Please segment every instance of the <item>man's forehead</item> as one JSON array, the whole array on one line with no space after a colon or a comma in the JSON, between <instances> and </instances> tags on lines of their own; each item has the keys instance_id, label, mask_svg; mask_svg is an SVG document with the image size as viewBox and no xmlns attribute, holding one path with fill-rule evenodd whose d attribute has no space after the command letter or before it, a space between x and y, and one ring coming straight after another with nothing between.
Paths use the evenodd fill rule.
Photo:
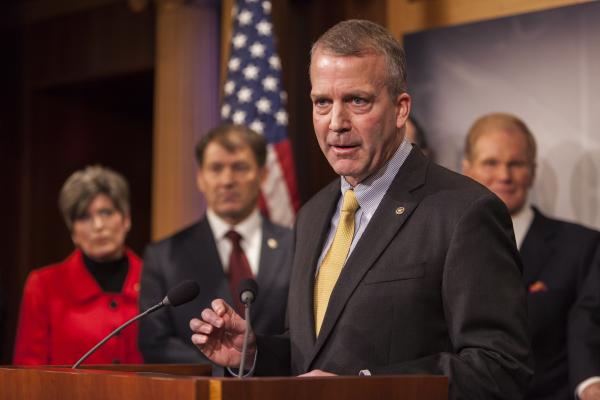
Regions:
<instances>
[{"instance_id":1,"label":"man's forehead","mask_svg":"<svg viewBox=\"0 0 600 400\"><path fill-rule=\"evenodd\" d=\"M216 158L229 155L239 157L246 157L253 156L253 151L249 144L248 144L243 141L241 141L222 143L216 140L208 143L205 152L205 158Z\"/></svg>"},{"instance_id":2,"label":"man's forehead","mask_svg":"<svg viewBox=\"0 0 600 400\"><path fill-rule=\"evenodd\" d=\"M385 84L385 69L377 65L379 55L355 56L329 55L325 55L316 59L316 64L311 65L311 72L310 76L311 84L311 96L318 95L322 92L329 92L333 86L338 91L342 91L357 94L361 94L358 92L370 93L377 91Z\"/></svg>"},{"instance_id":3,"label":"man's forehead","mask_svg":"<svg viewBox=\"0 0 600 400\"><path fill-rule=\"evenodd\" d=\"M523 134L520 132L501 129L492 129L481 132L476 139L473 146L474 154L482 158L496 158L503 154L519 158L528 157L527 152L527 143Z\"/></svg>"}]
</instances>

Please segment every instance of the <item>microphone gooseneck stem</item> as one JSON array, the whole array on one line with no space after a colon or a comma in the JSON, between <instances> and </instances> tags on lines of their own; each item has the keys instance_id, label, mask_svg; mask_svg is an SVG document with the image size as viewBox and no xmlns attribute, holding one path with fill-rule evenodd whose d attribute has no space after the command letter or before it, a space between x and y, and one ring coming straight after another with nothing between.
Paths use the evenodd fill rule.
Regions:
<instances>
[{"instance_id":1,"label":"microphone gooseneck stem","mask_svg":"<svg viewBox=\"0 0 600 400\"><path fill-rule=\"evenodd\" d=\"M250 303L245 303L245 311L246 329L244 334L242 350L242 355L239 369L238 374L238 378L242 379L244 375L245 361L249 336L251 330L250 315Z\"/></svg>"},{"instance_id":2,"label":"microphone gooseneck stem","mask_svg":"<svg viewBox=\"0 0 600 400\"><path fill-rule=\"evenodd\" d=\"M162 300L161 302L151 307L142 313L132 318L114 330L85 354L72 366L72 369L77 369L83 361L84 361L100 347L110 339L132 323L149 314L161 308L166 305Z\"/></svg>"}]
</instances>

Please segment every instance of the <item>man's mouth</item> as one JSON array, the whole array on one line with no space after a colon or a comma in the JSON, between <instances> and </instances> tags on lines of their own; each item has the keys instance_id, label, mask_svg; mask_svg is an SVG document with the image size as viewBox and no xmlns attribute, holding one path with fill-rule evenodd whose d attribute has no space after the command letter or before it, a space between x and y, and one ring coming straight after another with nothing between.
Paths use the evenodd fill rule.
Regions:
<instances>
[{"instance_id":1,"label":"man's mouth","mask_svg":"<svg viewBox=\"0 0 600 400\"><path fill-rule=\"evenodd\" d=\"M335 153L339 155L344 155L352 153L358 149L360 145L330 145L330 147L333 151Z\"/></svg>"}]
</instances>

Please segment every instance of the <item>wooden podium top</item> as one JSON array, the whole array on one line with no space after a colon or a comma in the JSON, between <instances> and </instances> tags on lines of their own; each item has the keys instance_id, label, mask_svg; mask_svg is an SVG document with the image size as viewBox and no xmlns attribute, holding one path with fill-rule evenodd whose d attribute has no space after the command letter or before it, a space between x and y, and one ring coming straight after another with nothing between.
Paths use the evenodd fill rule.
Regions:
<instances>
[{"instance_id":1,"label":"wooden podium top","mask_svg":"<svg viewBox=\"0 0 600 400\"><path fill-rule=\"evenodd\" d=\"M255 377L242 379L209 377L211 367L204 365L150 365L121 365L89 366L76 370L70 368L45 366L35 367L0 367L0 399L60 400L65 399L117 399L140 400L167 399L190 400L256 400L281 399L290 400L309 399L313 400L326 399L368 400L372 399L409 400L446 400L448 396L448 379L442 376L416 375L359 377L349 376L302 378L298 377Z\"/></svg>"}]
</instances>

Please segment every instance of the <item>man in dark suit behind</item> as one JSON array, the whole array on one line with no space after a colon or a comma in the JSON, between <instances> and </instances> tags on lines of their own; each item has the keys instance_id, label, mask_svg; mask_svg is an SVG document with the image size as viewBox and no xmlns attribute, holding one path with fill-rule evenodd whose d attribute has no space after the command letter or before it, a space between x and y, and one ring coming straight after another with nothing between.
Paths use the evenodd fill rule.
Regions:
<instances>
[{"instance_id":1,"label":"man in dark suit behind","mask_svg":"<svg viewBox=\"0 0 600 400\"><path fill-rule=\"evenodd\" d=\"M546 217L528 201L528 193L535 177L536 157L536 145L534 137L524 122L512 115L501 113L484 115L474 123L467 135L463 165L464 172L489 188L503 200L510 212L524 267L523 280L528 291L529 321L535 365L535 374L527 394L526 399L571 400L576 392L581 399L598 399L600 385L594 376L600 376L600 354L587 344L594 335L600 337L600 330L597 325L600 314L598 299L599 286L589 284L587 289L592 291L590 299L596 299L591 306L580 308L576 307L576 301L584 292L584 284L591 268L599 269L600 232L575 224Z\"/></svg>"},{"instance_id":2,"label":"man in dark suit behind","mask_svg":"<svg viewBox=\"0 0 600 400\"><path fill-rule=\"evenodd\" d=\"M257 207L261 183L265 177L266 143L263 136L243 126L237 125L221 125L205 135L197 145L196 156L198 164L197 179L198 188L204 195L207 205L206 215L200 221L162 241L149 245L145 253L141 287L141 308L146 309L164 297L169 289L185 279L196 280L200 286L200 295L194 301L176 308L169 308L142 320L140 327L139 344L146 362L161 363L180 363L207 362L190 340L189 320L216 297L225 298L231 305L237 296L238 280L255 276L262 292L252 310L256 331L265 334L277 334L283 332L290 271L292 234L289 229L273 224L261 216ZM235 236L237 231L241 252L235 253ZM232 261L234 254L243 254L243 263Z\"/></svg>"},{"instance_id":3,"label":"man in dark suit behind","mask_svg":"<svg viewBox=\"0 0 600 400\"><path fill-rule=\"evenodd\" d=\"M298 214L288 309L289 331L282 337L252 336L248 361L256 374L356 375L393 374L436 374L449 376L451 399L519 399L531 374L526 323L525 293L521 284L520 263L512 234L510 218L503 203L487 189L469 179L433 164L403 137L412 99L407 93L403 49L387 30L369 21L350 20L335 25L316 42L311 53L310 77L312 85L313 123L319 145L335 172L341 176L313 197ZM241 335L245 330L245 322L222 300L217 300L189 325L194 333L192 340L213 362L234 367L240 362Z\"/></svg>"}]
</instances>

